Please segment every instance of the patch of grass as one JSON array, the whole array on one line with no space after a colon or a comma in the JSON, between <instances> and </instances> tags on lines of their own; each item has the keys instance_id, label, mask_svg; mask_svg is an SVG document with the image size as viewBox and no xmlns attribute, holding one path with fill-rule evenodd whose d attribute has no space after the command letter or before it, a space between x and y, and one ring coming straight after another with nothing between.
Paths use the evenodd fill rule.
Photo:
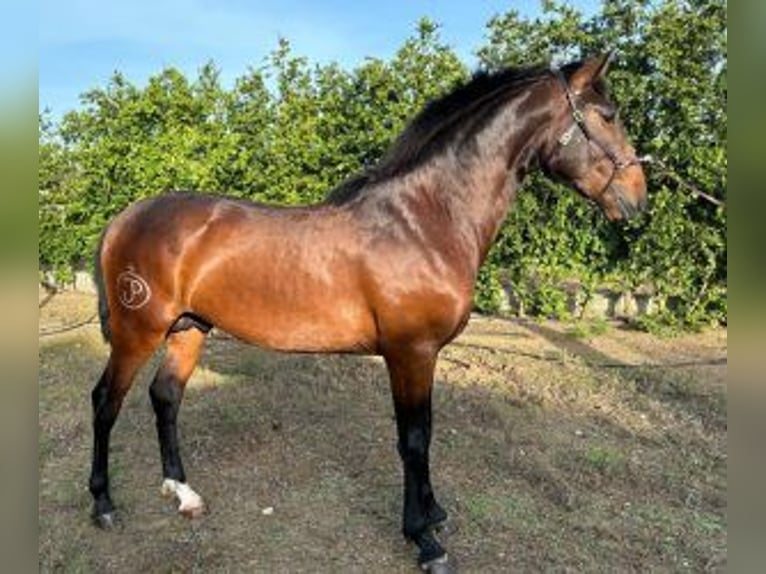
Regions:
<instances>
[{"instance_id":1,"label":"patch of grass","mask_svg":"<svg viewBox=\"0 0 766 574\"><path fill-rule=\"evenodd\" d=\"M700 333L706 325L709 326L709 322L698 320L683 321L668 311L661 311L656 313L643 315L630 320L627 324L632 328L649 333L659 338L668 339L684 335L690 332Z\"/></svg>"},{"instance_id":2,"label":"patch of grass","mask_svg":"<svg viewBox=\"0 0 766 574\"><path fill-rule=\"evenodd\" d=\"M216 432L220 432L226 435L235 435L244 433L253 428L254 422L254 410L252 406L245 401L212 401L212 405L199 404L209 400L208 396L194 396L195 405L188 408L200 409L205 406L208 412L214 411L208 426ZM238 388L234 391L240 391Z\"/></svg>"},{"instance_id":3,"label":"patch of grass","mask_svg":"<svg viewBox=\"0 0 766 574\"><path fill-rule=\"evenodd\" d=\"M587 466L604 475L612 476L618 473L625 465L625 458L623 454L614 448L603 446L593 446L588 448L582 456L582 459Z\"/></svg>"},{"instance_id":4,"label":"patch of grass","mask_svg":"<svg viewBox=\"0 0 766 574\"><path fill-rule=\"evenodd\" d=\"M40 465L52 455L55 447L53 439L48 435L45 431L41 430L38 436L38 453L39 461Z\"/></svg>"},{"instance_id":5,"label":"patch of grass","mask_svg":"<svg viewBox=\"0 0 766 574\"><path fill-rule=\"evenodd\" d=\"M637 368L631 377L635 383L639 391L648 394L679 400L687 400L693 397L697 392L697 388L693 377L691 374L680 372L675 373L667 371L659 371L655 369Z\"/></svg>"},{"instance_id":6,"label":"patch of grass","mask_svg":"<svg viewBox=\"0 0 766 574\"><path fill-rule=\"evenodd\" d=\"M725 525L722 517L706 512L693 512L693 526L695 530L701 533L710 535L721 534L725 534Z\"/></svg>"},{"instance_id":7,"label":"patch of grass","mask_svg":"<svg viewBox=\"0 0 766 574\"><path fill-rule=\"evenodd\" d=\"M637 392L641 395L652 397L671 404L678 410L693 414L706 424L725 428L727 420L727 395L719 389L706 388L699 382L697 373L674 369L663 370L639 368L631 376L631 380Z\"/></svg>"},{"instance_id":8,"label":"patch of grass","mask_svg":"<svg viewBox=\"0 0 766 574\"><path fill-rule=\"evenodd\" d=\"M585 320L579 320L565 330L565 333L570 337L577 339L585 339L597 336L604 335L609 329L609 324L605 319L597 318L599 319Z\"/></svg>"},{"instance_id":9,"label":"patch of grass","mask_svg":"<svg viewBox=\"0 0 766 574\"><path fill-rule=\"evenodd\" d=\"M533 529L538 523L532 501L520 494L512 494L500 491L472 493L463 502L466 512L471 519L496 525L509 526L516 526L523 525L528 529Z\"/></svg>"},{"instance_id":10,"label":"patch of grass","mask_svg":"<svg viewBox=\"0 0 766 574\"><path fill-rule=\"evenodd\" d=\"M93 571L89 557L89 549L75 542L67 543L64 547L60 549L61 554L53 566L55 571L70 574L87 574Z\"/></svg>"},{"instance_id":11,"label":"patch of grass","mask_svg":"<svg viewBox=\"0 0 766 574\"><path fill-rule=\"evenodd\" d=\"M623 513L628 520L626 524L629 536L644 540L648 538L653 541L654 549L667 566L687 571L716 571L725 564L726 556L725 526L722 518L711 514L660 504L634 504Z\"/></svg>"}]
</instances>

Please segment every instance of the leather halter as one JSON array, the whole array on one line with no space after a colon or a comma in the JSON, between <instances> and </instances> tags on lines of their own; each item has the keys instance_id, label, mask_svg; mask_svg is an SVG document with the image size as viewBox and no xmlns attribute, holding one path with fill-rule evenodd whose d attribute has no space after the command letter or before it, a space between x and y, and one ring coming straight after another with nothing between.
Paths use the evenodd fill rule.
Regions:
<instances>
[{"instance_id":1,"label":"leather halter","mask_svg":"<svg viewBox=\"0 0 766 574\"><path fill-rule=\"evenodd\" d=\"M608 181L599 194L602 195L611 185L618 172L631 166L641 164L640 159L634 156L627 159L596 138L588 127L583 112L579 107L565 77L559 69L555 68L552 71L559 81L565 93L573 121L572 125L564 131L557 141L560 147L565 147L570 144L577 130L581 131L587 142L592 144L597 148L611 161L613 169Z\"/></svg>"}]
</instances>

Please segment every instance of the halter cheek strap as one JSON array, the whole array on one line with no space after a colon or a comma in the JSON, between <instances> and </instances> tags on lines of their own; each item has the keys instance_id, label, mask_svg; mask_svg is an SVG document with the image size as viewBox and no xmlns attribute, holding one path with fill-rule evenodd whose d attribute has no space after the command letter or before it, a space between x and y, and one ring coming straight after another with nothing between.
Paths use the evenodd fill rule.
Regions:
<instances>
[{"instance_id":1,"label":"halter cheek strap","mask_svg":"<svg viewBox=\"0 0 766 574\"><path fill-rule=\"evenodd\" d=\"M617 154L608 146L599 141L592 133L588 127L583 113L577 104L575 97L571 90L562 72L555 67L552 71L559 81L564 91L570 109L573 122L562 134L557 140L559 145L563 147L569 145L579 129L583 134L586 140L596 146L611 162L613 166L613 170L610 178L602 193L610 186L617 172L640 162L638 158L634 157L626 159Z\"/></svg>"}]
</instances>

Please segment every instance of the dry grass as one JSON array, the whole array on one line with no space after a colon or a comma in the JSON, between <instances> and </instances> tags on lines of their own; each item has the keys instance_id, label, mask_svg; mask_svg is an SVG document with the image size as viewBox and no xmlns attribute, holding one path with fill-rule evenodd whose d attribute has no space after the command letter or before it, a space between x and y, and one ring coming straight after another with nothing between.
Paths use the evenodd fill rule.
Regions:
<instances>
[{"instance_id":1,"label":"dry grass","mask_svg":"<svg viewBox=\"0 0 766 574\"><path fill-rule=\"evenodd\" d=\"M667 340L615 327L576 330L556 324L474 318L465 333L444 351L438 367L435 395L433 463L434 485L450 515L450 526L441 536L463 572L527 572L722 571L726 563L726 332L719 330ZM111 483L123 524L117 532L103 533L89 526L90 391L108 354L95 324L40 340L40 405L39 565L42 571L186 572L190 571L327 572L352 571L415 572L414 551L399 536L400 473L386 372L379 359L342 356L278 355L220 338L209 339L203 361L193 377L183 406L180 427L183 454L191 484L207 499L212 513L200 520L188 521L175 514L173 505L159 496L160 467L151 408L146 391L151 365L135 384L113 433ZM41 312L41 329L85 318L93 312L93 298L66 293L53 299ZM261 514L264 507L274 507L273 515Z\"/></svg>"}]
</instances>

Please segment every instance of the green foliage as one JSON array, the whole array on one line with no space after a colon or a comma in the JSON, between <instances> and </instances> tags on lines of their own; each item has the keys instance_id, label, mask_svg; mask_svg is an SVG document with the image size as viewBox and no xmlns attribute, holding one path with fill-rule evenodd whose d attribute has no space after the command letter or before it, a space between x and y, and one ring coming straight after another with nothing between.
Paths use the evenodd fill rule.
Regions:
<instances>
[{"instance_id":1,"label":"green foliage","mask_svg":"<svg viewBox=\"0 0 766 574\"><path fill-rule=\"evenodd\" d=\"M209 62L192 81L173 68L161 71L140 88L116 73L106 85L83 94L81 107L54 123L41 114L39 132L39 189L40 267L65 275L89 259L103 226L129 203L171 189L207 190L270 203L291 204L316 202L343 179L378 160L409 118L426 103L467 77L468 71L451 49L440 41L438 26L425 18L390 61L370 59L351 71L334 64L318 66L294 55L287 40L282 40L262 68L251 68L228 90L221 86L217 69ZM572 295L564 286L578 285L585 298L597 287L608 285L624 291L650 285L668 304L641 324L688 327L726 319L726 211L698 201L660 173L648 168L651 210L643 219L623 227L614 226L573 192L540 176L528 177L479 277L475 299L478 310L495 313L502 307L504 283L527 314L567 317ZM530 21L512 10L489 21L486 45L477 52L485 68L553 61L558 63L611 48L618 54L609 79L624 122L638 150L661 158L682 176L724 200L726 193L726 4L721 0L698 0L694 2L605 0L601 12L587 19L571 6L544 0L542 17Z\"/></svg>"},{"instance_id":2,"label":"green foliage","mask_svg":"<svg viewBox=\"0 0 766 574\"><path fill-rule=\"evenodd\" d=\"M580 320L573 322L571 326L566 330L566 334L574 339L586 339L605 334L609 328L608 322L603 317L590 320Z\"/></svg>"},{"instance_id":3,"label":"green foliage","mask_svg":"<svg viewBox=\"0 0 766 574\"><path fill-rule=\"evenodd\" d=\"M474 294L474 303L477 310L483 313L490 314L500 312L503 304L503 289L499 275L499 269L489 261L480 268Z\"/></svg>"},{"instance_id":4,"label":"green foliage","mask_svg":"<svg viewBox=\"0 0 766 574\"><path fill-rule=\"evenodd\" d=\"M724 200L726 195L726 3L720 0L701 0L696 2L607 0L601 12L587 21L572 7L546 0L542 18L527 20L512 11L489 22L489 44L478 53L485 65L491 68L534 61L559 61L616 48L618 58L610 74L610 84L628 131L638 151L661 158L682 176ZM584 285L587 291L598 285L615 285L626 291L650 285L667 305L658 314L642 323L685 328L726 319L726 212L691 197L660 172L649 167L650 212L641 219L622 228L613 226L578 198L543 178L529 178L520 193L515 212L509 217L491 256L492 263L506 268L516 296L531 313L565 316L563 282L574 280Z\"/></svg>"}]
</instances>

